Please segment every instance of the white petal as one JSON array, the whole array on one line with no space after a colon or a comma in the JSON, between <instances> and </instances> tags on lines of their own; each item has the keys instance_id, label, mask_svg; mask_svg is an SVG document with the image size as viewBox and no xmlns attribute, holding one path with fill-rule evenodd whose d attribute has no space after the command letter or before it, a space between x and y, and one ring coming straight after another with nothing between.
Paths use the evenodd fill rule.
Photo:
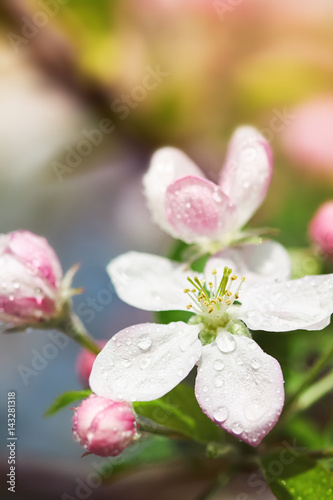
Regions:
<instances>
[{"instance_id":1,"label":"white petal","mask_svg":"<svg viewBox=\"0 0 333 500\"><path fill-rule=\"evenodd\" d=\"M153 220L164 230L174 237L177 237L174 230L168 221L165 206L165 195L167 187L174 181L182 177L189 175L204 177L204 175L198 167L181 151L175 148L170 147L166 147L156 151L151 160L149 168L143 179L144 191L147 201L148 206L152 214Z\"/></svg>"},{"instance_id":2,"label":"white petal","mask_svg":"<svg viewBox=\"0 0 333 500\"><path fill-rule=\"evenodd\" d=\"M107 268L108 272L115 287L117 293L122 300L135 307L145 310L153 311L176 310L185 310L190 301L187 295L182 291L190 285L187 280L187 276L191 277L198 276L198 273L188 270L184 264L180 264L160 256L145 253L133 252L128 252L111 261Z\"/></svg>"},{"instance_id":3,"label":"white petal","mask_svg":"<svg viewBox=\"0 0 333 500\"><path fill-rule=\"evenodd\" d=\"M231 203L237 206L237 220L235 230L241 227L249 220L265 198L272 176L272 153L268 142L257 130L251 127L245 126L237 129L233 135L228 149L226 161L221 173L220 186L229 198Z\"/></svg>"},{"instance_id":4,"label":"white petal","mask_svg":"<svg viewBox=\"0 0 333 500\"><path fill-rule=\"evenodd\" d=\"M245 322L250 329L282 332L300 329L310 330L319 329L327 326L327 320L333 311L333 274L329 275L309 276L300 279L266 285L256 285L241 292L240 300L242 304L238 310L239 317Z\"/></svg>"},{"instance_id":5,"label":"white petal","mask_svg":"<svg viewBox=\"0 0 333 500\"><path fill-rule=\"evenodd\" d=\"M246 280L242 289L257 283L262 283L285 280L289 278L291 273L291 262L288 253L282 245L273 241L266 241L259 245L251 244L228 248L215 255L207 261L205 272L205 276L207 280L211 281L211 273L215 268L217 271L217 280L220 281L225 266L230 267L235 275L244 276Z\"/></svg>"},{"instance_id":6,"label":"white petal","mask_svg":"<svg viewBox=\"0 0 333 500\"><path fill-rule=\"evenodd\" d=\"M214 343L204 346L199 365L195 388L196 397L203 411L218 425L235 436L253 446L257 446L276 423L282 411L284 400L283 376L279 363L272 357L264 353L260 347L251 339L241 336L233 336L226 332L220 333Z\"/></svg>"},{"instance_id":7,"label":"white petal","mask_svg":"<svg viewBox=\"0 0 333 500\"><path fill-rule=\"evenodd\" d=\"M202 346L198 336L201 328L197 325L188 325L182 322L166 324L143 324L130 327L116 334L105 346L95 360L89 380L90 386L94 393L114 400L137 401L149 401L161 397L182 381L189 373L201 356Z\"/></svg>"}]
</instances>

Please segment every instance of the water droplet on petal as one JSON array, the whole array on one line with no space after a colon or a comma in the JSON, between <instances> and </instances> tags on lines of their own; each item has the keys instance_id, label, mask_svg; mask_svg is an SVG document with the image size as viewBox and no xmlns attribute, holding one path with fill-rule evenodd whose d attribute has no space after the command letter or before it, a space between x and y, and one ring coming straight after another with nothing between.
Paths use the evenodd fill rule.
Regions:
<instances>
[{"instance_id":1,"label":"water droplet on petal","mask_svg":"<svg viewBox=\"0 0 333 500\"><path fill-rule=\"evenodd\" d=\"M213 418L219 422L223 422L226 420L227 420L229 413L228 409L224 406L220 407L213 413Z\"/></svg>"},{"instance_id":2,"label":"water droplet on petal","mask_svg":"<svg viewBox=\"0 0 333 500\"><path fill-rule=\"evenodd\" d=\"M217 359L214 363L214 365L213 365L215 370L221 371L224 367L225 366L223 362L221 360Z\"/></svg>"},{"instance_id":3,"label":"water droplet on petal","mask_svg":"<svg viewBox=\"0 0 333 500\"><path fill-rule=\"evenodd\" d=\"M241 434L243 430L242 426L238 423L236 423L232 425L231 429L232 433L235 433L233 434L237 435Z\"/></svg>"},{"instance_id":4,"label":"water droplet on petal","mask_svg":"<svg viewBox=\"0 0 333 500\"><path fill-rule=\"evenodd\" d=\"M150 348L152 344L152 342L151 338L146 335L144 335L139 338L138 344L137 344L140 349L144 351L148 350Z\"/></svg>"},{"instance_id":5,"label":"water droplet on petal","mask_svg":"<svg viewBox=\"0 0 333 500\"><path fill-rule=\"evenodd\" d=\"M219 349L222 353L230 353L236 350L236 342L231 334L230 334L226 332L222 332L224 333L218 335L216 339L216 342Z\"/></svg>"},{"instance_id":6,"label":"water droplet on petal","mask_svg":"<svg viewBox=\"0 0 333 500\"><path fill-rule=\"evenodd\" d=\"M261 364L258 359L254 358L253 357L251 364L252 368L256 370L258 370L261 366Z\"/></svg>"}]
</instances>

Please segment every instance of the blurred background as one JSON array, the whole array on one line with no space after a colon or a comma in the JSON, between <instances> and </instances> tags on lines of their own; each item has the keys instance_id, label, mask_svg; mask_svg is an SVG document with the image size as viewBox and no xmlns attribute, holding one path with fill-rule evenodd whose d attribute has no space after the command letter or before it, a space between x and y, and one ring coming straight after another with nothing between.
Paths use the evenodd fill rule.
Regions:
<instances>
[{"instance_id":1,"label":"blurred background","mask_svg":"<svg viewBox=\"0 0 333 500\"><path fill-rule=\"evenodd\" d=\"M333 196L333 3L329 0L305 1L221 0L2 0L0 7L0 233L24 228L46 237L58 253L65 271L76 262L82 263L74 284L85 287L86 293L74 300L77 308L90 298L109 297L86 326L96 339L107 339L129 324L150 320L148 314L123 304L115 296L104 268L111 258L130 249L167 254L172 241L151 222L142 194L141 179L154 149L168 144L181 148L194 159L212 180L217 179L231 133L240 124L251 124L258 128L273 147L275 171L269 195L250 225L279 228L278 241L292 248L309 248L307 225L318 207ZM54 338L40 332L0 336L2 436L5 431L7 391L17 390L18 424L19 489L16 498L76 498L77 477L86 481L95 464L104 462L96 457L81 459L82 449L72 439L70 409L45 420L43 412L62 391L81 388L73 363L79 349L71 342L45 363L38 361ZM194 499L205 486L210 474L186 465L181 446L160 439L130 453L129 460L138 460L146 467L128 477L116 472L109 486L91 487L85 498L168 498ZM307 334L260 343L284 365L290 353L295 354L293 367L285 365L285 371L302 372L327 340L327 330L315 336ZM275 498L267 491L258 495L244 476L218 498L236 498L240 492L248 492L248 498ZM316 431L319 439L333 430L324 419L318 423L310 418L303 436ZM2 448L2 476L6 470L6 448ZM27 378L22 377L22 366L35 371ZM308 272L317 272L310 258Z\"/></svg>"}]
</instances>

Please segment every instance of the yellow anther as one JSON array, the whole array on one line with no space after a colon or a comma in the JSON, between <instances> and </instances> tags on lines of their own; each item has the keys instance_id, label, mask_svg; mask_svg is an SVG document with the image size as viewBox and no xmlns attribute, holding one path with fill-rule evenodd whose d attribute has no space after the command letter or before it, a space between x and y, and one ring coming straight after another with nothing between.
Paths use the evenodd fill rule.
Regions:
<instances>
[{"instance_id":1,"label":"yellow anther","mask_svg":"<svg viewBox=\"0 0 333 500\"><path fill-rule=\"evenodd\" d=\"M218 296L218 300L217 298L218 302L220 302L220 304L223 300L223 298L219 297Z\"/></svg>"},{"instance_id":2,"label":"yellow anther","mask_svg":"<svg viewBox=\"0 0 333 500\"><path fill-rule=\"evenodd\" d=\"M243 282L245 282L246 278L244 277L242 277L241 280Z\"/></svg>"},{"instance_id":3,"label":"yellow anther","mask_svg":"<svg viewBox=\"0 0 333 500\"><path fill-rule=\"evenodd\" d=\"M213 288L213 284L214 283L210 282L208 283L210 288Z\"/></svg>"},{"instance_id":4,"label":"yellow anther","mask_svg":"<svg viewBox=\"0 0 333 500\"><path fill-rule=\"evenodd\" d=\"M186 307L188 310L192 308L192 304L187 305Z\"/></svg>"},{"instance_id":5,"label":"yellow anther","mask_svg":"<svg viewBox=\"0 0 333 500\"><path fill-rule=\"evenodd\" d=\"M198 298L200 300L205 298L205 295L204 294L200 294Z\"/></svg>"},{"instance_id":6,"label":"yellow anther","mask_svg":"<svg viewBox=\"0 0 333 500\"><path fill-rule=\"evenodd\" d=\"M237 280L238 276L234 275L233 274L230 278L231 281L233 281Z\"/></svg>"},{"instance_id":7,"label":"yellow anther","mask_svg":"<svg viewBox=\"0 0 333 500\"><path fill-rule=\"evenodd\" d=\"M217 304L216 300L214 299L212 299L211 302L213 304Z\"/></svg>"},{"instance_id":8,"label":"yellow anther","mask_svg":"<svg viewBox=\"0 0 333 500\"><path fill-rule=\"evenodd\" d=\"M228 290L226 290L225 293L226 296L231 297L232 295L232 293Z\"/></svg>"},{"instance_id":9,"label":"yellow anther","mask_svg":"<svg viewBox=\"0 0 333 500\"><path fill-rule=\"evenodd\" d=\"M212 275L216 275L217 274L217 270L215 268L212 272Z\"/></svg>"},{"instance_id":10,"label":"yellow anther","mask_svg":"<svg viewBox=\"0 0 333 500\"><path fill-rule=\"evenodd\" d=\"M204 305L207 307L211 306L209 305L211 304L207 301L204 301Z\"/></svg>"},{"instance_id":11,"label":"yellow anther","mask_svg":"<svg viewBox=\"0 0 333 500\"><path fill-rule=\"evenodd\" d=\"M196 289L192 289L191 291L192 293L196 293Z\"/></svg>"},{"instance_id":12,"label":"yellow anther","mask_svg":"<svg viewBox=\"0 0 333 500\"><path fill-rule=\"evenodd\" d=\"M211 306L208 310L208 312L209 314L213 312L214 308L212 307Z\"/></svg>"},{"instance_id":13,"label":"yellow anther","mask_svg":"<svg viewBox=\"0 0 333 500\"><path fill-rule=\"evenodd\" d=\"M186 288L182 291L185 293L189 293L190 291L190 289L188 288Z\"/></svg>"},{"instance_id":14,"label":"yellow anther","mask_svg":"<svg viewBox=\"0 0 333 500\"><path fill-rule=\"evenodd\" d=\"M237 300L239 298L239 294L237 293L235 293L235 299Z\"/></svg>"},{"instance_id":15,"label":"yellow anther","mask_svg":"<svg viewBox=\"0 0 333 500\"><path fill-rule=\"evenodd\" d=\"M231 301L229 300L227 300L226 303L228 306L231 305Z\"/></svg>"}]
</instances>

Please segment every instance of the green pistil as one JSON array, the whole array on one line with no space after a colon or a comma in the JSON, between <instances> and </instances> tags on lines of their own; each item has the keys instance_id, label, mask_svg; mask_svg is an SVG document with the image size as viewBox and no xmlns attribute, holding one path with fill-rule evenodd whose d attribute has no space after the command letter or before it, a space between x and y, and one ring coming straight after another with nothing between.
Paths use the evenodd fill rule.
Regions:
<instances>
[{"instance_id":1,"label":"green pistil","mask_svg":"<svg viewBox=\"0 0 333 500\"><path fill-rule=\"evenodd\" d=\"M220 284L216 293L216 297L223 296L226 290L227 284L228 284L229 278L232 272L232 269L225 266L223 274Z\"/></svg>"}]
</instances>

